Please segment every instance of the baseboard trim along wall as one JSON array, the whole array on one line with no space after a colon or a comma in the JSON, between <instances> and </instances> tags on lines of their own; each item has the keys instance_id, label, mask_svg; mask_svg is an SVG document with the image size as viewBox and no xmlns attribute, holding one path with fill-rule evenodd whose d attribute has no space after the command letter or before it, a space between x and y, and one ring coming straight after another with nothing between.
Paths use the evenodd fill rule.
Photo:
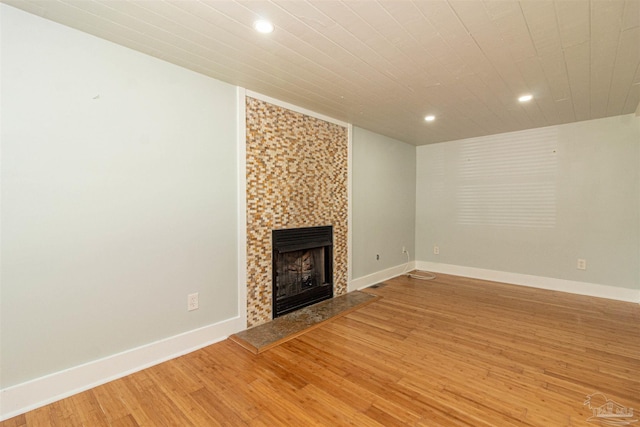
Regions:
<instances>
[{"instance_id":1,"label":"baseboard trim along wall","mask_svg":"<svg viewBox=\"0 0 640 427\"><path fill-rule=\"evenodd\" d=\"M0 421L4 420L114 380L191 352L223 340L232 334L245 329L245 320L240 317L236 317L190 331L107 357L0 390Z\"/></svg>"},{"instance_id":2,"label":"baseboard trim along wall","mask_svg":"<svg viewBox=\"0 0 640 427\"><path fill-rule=\"evenodd\" d=\"M245 328L245 320L239 317L230 319L187 332L123 352L0 390L0 421L7 419L67 397L194 351L225 339L230 335ZM512 284L636 303L640 303L640 290L631 289L588 283L454 265L420 261L412 261L352 280L349 284L348 291L363 289L415 269Z\"/></svg>"},{"instance_id":3,"label":"baseboard trim along wall","mask_svg":"<svg viewBox=\"0 0 640 427\"><path fill-rule=\"evenodd\" d=\"M465 277L544 289L589 296L636 303L640 303L640 290L617 287L591 283L544 277L477 268L423 261L416 261L416 269L438 273L456 275Z\"/></svg>"},{"instance_id":4,"label":"baseboard trim along wall","mask_svg":"<svg viewBox=\"0 0 640 427\"><path fill-rule=\"evenodd\" d=\"M365 288L400 275L405 271L410 271L416 268L415 265L415 261L411 261L411 262L392 267L364 276L351 280L348 287L348 292Z\"/></svg>"}]
</instances>

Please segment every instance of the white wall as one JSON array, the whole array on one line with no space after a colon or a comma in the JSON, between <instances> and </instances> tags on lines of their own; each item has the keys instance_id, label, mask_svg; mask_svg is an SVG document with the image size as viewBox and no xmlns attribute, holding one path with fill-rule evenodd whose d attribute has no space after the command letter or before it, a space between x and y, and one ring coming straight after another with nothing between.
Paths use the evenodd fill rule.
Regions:
<instances>
[{"instance_id":1,"label":"white wall","mask_svg":"<svg viewBox=\"0 0 640 427\"><path fill-rule=\"evenodd\" d=\"M354 288L370 285L386 277L373 277L368 281L367 276L387 270L392 275L400 274L407 260L407 256L401 252L404 245L413 259L414 245L415 199L416 172L415 159L416 147L354 126L353 131L352 216L353 214L352 237L353 252L352 261L352 277L356 280ZM393 269L401 265L399 272ZM376 254L380 255L380 260L376 259Z\"/></svg>"},{"instance_id":2,"label":"white wall","mask_svg":"<svg viewBox=\"0 0 640 427\"><path fill-rule=\"evenodd\" d=\"M1 125L1 349L0 388L7 388L238 316L237 245L236 88L192 72L1 4ZM199 292L200 310L187 312L187 293Z\"/></svg>"},{"instance_id":3,"label":"white wall","mask_svg":"<svg viewBox=\"0 0 640 427\"><path fill-rule=\"evenodd\" d=\"M580 293L591 284L636 290L640 289L640 174L640 118L627 115L507 134L422 146L417 149L417 192L416 247L417 259L437 265L459 266L568 280L575 289L564 289ZM587 269L579 271L576 267L578 258L587 260ZM433 246L439 246L440 254L434 255ZM510 148L505 152L502 144L506 142Z\"/></svg>"}]
</instances>

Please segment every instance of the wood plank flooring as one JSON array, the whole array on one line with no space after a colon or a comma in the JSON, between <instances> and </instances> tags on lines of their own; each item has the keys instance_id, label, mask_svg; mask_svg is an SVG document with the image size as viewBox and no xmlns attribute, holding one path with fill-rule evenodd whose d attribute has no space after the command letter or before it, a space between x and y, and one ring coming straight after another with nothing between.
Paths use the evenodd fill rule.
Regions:
<instances>
[{"instance_id":1,"label":"wood plank flooring","mask_svg":"<svg viewBox=\"0 0 640 427\"><path fill-rule=\"evenodd\" d=\"M0 423L1 427L30 426L290 426L587 426L594 412L583 404L590 393L601 392L609 399L640 414L640 305L441 275L434 281L423 281L401 277L385 282L384 286L369 291L383 298L256 356L228 340ZM600 396L594 396L591 406L604 402Z\"/></svg>"}]
</instances>

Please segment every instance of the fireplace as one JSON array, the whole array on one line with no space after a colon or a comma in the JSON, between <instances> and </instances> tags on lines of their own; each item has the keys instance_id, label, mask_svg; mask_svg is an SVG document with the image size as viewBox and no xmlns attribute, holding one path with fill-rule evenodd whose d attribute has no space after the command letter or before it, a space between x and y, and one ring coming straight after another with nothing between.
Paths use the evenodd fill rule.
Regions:
<instances>
[{"instance_id":1,"label":"fireplace","mask_svg":"<svg viewBox=\"0 0 640 427\"><path fill-rule=\"evenodd\" d=\"M273 260L273 277L272 282L273 294L273 318L274 318L329 298L333 297L333 231L332 226L312 227L276 230L272 230Z\"/></svg>"}]
</instances>

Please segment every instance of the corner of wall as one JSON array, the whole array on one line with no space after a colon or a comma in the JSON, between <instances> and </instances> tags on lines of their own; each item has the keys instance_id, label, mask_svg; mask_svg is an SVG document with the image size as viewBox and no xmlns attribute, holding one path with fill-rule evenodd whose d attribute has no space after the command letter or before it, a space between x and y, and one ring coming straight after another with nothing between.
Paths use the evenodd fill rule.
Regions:
<instances>
[{"instance_id":1,"label":"corner of wall","mask_svg":"<svg viewBox=\"0 0 640 427\"><path fill-rule=\"evenodd\" d=\"M411 262L399 265L379 271L354 279L349 282L348 291L349 292L366 288L378 283L388 280L401 275L416 268L415 260Z\"/></svg>"},{"instance_id":2,"label":"corner of wall","mask_svg":"<svg viewBox=\"0 0 640 427\"><path fill-rule=\"evenodd\" d=\"M238 314L245 328L247 324L247 240L246 217L246 208L247 204L246 191L247 180L246 173L246 94L247 92L245 88L237 87L237 180L238 184L237 193L237 214L238 218L237 243L237 269L238 291Z\"/></svg>"}]
</instances>

